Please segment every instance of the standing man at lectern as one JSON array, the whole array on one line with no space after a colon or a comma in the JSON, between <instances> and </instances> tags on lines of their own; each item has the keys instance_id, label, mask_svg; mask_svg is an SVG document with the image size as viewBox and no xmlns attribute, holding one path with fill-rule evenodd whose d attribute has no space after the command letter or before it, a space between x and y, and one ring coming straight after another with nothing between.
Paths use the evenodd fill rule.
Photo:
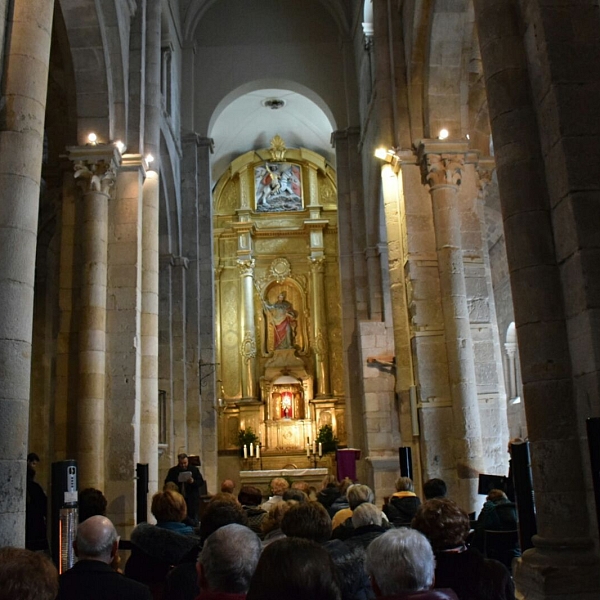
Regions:
<instances>
[{"instance_id":1,"label":"standing man at lectern","mask_svg":"<svg viewBox=\"0 0 600 600\"><path fill-rule=\"evenodd\" d=\"M204 482L202 475L197 467L189 464L188 455L184 453L178 454L178 464L170 469L165 480L165 484L169 482L175 483L178 487L180 492L186 500L187 510L187 516L194 521L198 521L199 499L200 489Z\"/></svg>"}]
</instances>

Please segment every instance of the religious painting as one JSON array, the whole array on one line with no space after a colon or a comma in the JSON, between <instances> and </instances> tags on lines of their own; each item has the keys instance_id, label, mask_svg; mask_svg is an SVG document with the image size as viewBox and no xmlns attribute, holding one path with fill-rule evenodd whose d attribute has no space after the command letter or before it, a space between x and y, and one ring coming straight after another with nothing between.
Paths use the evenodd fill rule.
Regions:
<instances>
[{"instance_id":1,"label":"religious painting","mask_svg":"<svg viewBox=\"0 0 600 600\"><path fill-rule=\"evenodd\" d=\"M280 212L299 211L303 209L302 190L301 169L299 165L286 162L267 162L254 168L255 200L256 212Z\"/></svg>"}]
</instances>

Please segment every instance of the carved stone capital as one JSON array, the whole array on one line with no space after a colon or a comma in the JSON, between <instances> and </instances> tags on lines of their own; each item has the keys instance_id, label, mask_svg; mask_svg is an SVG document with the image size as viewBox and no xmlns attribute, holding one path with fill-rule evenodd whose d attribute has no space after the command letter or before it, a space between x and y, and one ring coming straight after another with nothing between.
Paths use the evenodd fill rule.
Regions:
<instances>
[{"instance_id":1,"label":"carved stone capital","mask_svg":"<svg viewBox=\"0 0 600 600\"><path fill-rule=\"evenodd\" d=\"M189 265L189 260L187 257L183 256L172 256L170 262L171 266L178 267L182 267L186 269L188 269Z\"/></svg>"},{"instance_id":2,"label":"carved stone capital","mask_svg":"<svg viewBox=\"0 0 600 600\"><path fill-rule=\"evenodd\" d=\"M121 162L121 155L114 145L83 146L68 147L68 155L74 166L74 176L84 193L93 192L103 193L108 196L116 180L116 174Z\"/></svg>"},{"instance_id":3,"label":"carved stone capital","mask_svg":"<svg viewBox=\"0 0 600 600\"><path fill-rule=\"evenodd\" d=\"M113 164L100 161L93 163L86 161L79 161L74 164L74 176L84 193L91 192L99 192L109 196L116 179L116 170Z\"/></svg>"},{"instance_id":4,"label":"carved stone capital","mask_svg":"<svg viewBox=\"0 0 600 600\"><path fill-rule=\"evenodd\" d=\"M253 276L254 273L255 261L254 259L237 259L237 265L240 272L241 276Z\"/></svg>"},{"instance_id":5,"label":"carved stone capital","mask_svg":"<svg viewBox=\"0 0 600 600\"><path fill-rule=\"evenodd\" d=\"M465 157L464 154L437 154L429 153L424 156L422 164L423 176L426 183L433 187L444 185L457 187L461 184L462 172Z\"/></svg>"}]
</instances>

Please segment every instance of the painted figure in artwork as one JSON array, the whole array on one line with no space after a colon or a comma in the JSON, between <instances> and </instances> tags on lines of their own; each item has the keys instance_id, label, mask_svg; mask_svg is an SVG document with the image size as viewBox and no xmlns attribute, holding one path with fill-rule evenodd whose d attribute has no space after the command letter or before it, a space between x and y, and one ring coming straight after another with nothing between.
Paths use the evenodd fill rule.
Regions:
<instances>
[{"instance_id":1,"label":"painted figure in artwork","mask_svg":"<svg viewBox=\"0 0 600 600\"><path fill-rule=\"evenodd\" d=\"M297 323L297 312L289 301L286 300L286 292L283 291L278 294L277 301L273 304L264 303L265 309L269 316L273 326L274 338L274 350L294 348L294 340Z\"/></svg>"}]
</instances>

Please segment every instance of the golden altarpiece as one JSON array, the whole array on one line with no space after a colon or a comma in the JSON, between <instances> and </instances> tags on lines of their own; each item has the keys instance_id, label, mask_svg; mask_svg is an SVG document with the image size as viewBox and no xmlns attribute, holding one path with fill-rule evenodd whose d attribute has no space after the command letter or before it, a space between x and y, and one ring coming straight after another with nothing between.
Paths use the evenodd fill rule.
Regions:
<instances>
[{"instance_id":1,"label":"golden altarpiece","mask_svg":"<svg viewBox=\"0 0 600 600\"><path fill-rule=\"evenodd\" d=\"M341 442L345 442L340 286L337 233L337 196L334 171L320 155L306 149L287 149L282 139L277 135L271 142L271 148L247 153L234 160L216 185L214 193L214 238L217 321L218 383L221 393L217 403L219 410L219 450L224 451L238 449L238 431L250 427L260 437L263 469L279 469L292 465L299 468L307 467L306 445L313 442L321 425L330 424Z\"/></svg>"}]
</instances>

